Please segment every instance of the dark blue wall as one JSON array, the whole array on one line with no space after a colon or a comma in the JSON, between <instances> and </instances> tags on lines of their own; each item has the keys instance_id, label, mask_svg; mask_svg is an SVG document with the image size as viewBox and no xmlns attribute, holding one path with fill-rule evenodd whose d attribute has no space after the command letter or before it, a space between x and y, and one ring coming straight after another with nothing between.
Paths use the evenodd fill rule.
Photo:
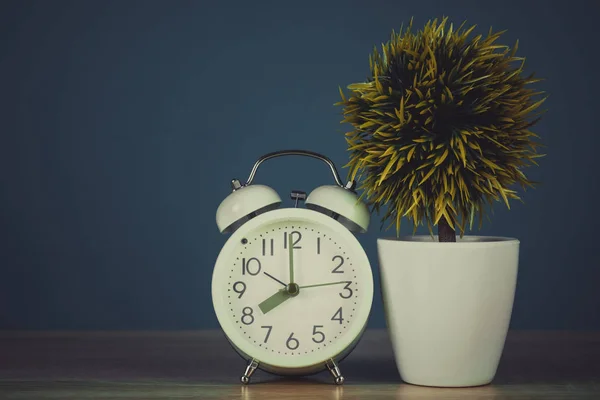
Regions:
<instances>
[{"instance_id":1,"label":"dark blue wall","mask_svg":"<svg viewBox=\"0 0 600 400\"><path fill-rule=\"evenodd\" d=\"M520 38L520 55L527 56L527 68L548 79L538 86L549 92L548 112L537 128L548 148L539 168L526 172L544 184L522 195L526 204L514 203L510 212L500 203L480 234L514 236L522 241L520 271L512 327L518 329L600 329L600 269L598 200L599 106L597 2L469 1L149 1L2 1L0 5L0 329L185 329L217 327L210 299L210 279L214 261L226 238L218 233L213 216L219 203L228 193L231 177L245 178L258 155L283 148L306 148L326 154L341 167L347 160L339 109L331 105L338 100L338 87L367 77L369 51L414 14L416 26L444 13L457 23L466 18L482 28L509 29L503 40L509 44ZM307 190L332 181L325 167L313 160L293 159L275 161L260 171L259 181L274 186L285 198L290 188ZM368 234L360 236L377 274L376 238L382 235L375 217ZM384 327L382 304L377 292L370 326Z\"/></svg>"}]
</instances>

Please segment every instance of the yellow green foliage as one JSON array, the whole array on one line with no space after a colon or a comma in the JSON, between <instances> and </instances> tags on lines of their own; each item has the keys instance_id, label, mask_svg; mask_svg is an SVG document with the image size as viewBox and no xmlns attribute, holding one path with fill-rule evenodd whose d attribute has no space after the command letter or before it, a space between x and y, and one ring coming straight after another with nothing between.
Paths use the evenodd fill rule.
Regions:
<instances>
[{"instance_id":1,"label":"yellow green foliage","mask_svg":"<svg viewBox=\"0 0 600 400\"><path fill-rule=\"evenodd\" d=\"M413 222L415 228L423 222L431 230L444 217L452 227L463 235L468 222L471 227L475 218L481 222L486 204L501 200L510 208L509 199L520 199L512 185L520 184L523 188L534 185L521 170L525 167L536 163L538 143L533 140L538 137L530 129L539 119L539 113L533 113L546 98L535 99L541 93L529 88L529 84L539 81L532 76L523 77L524 58L516 57L517 43L513 48L495 43L503 32L472 36L475 26L465 29L463 24L456 30L446 19L428 21L422 30L412 33L412 22L406 31L392 34L390 40L370 55L370 75L367 81L349 85L349 96L340 89L344 120L354 127L346 136L350 158L348 165L351 178L359 180L363 195L376 212L387 206L381 222L390 221L399 234L401 218L406 217Z\"/></svg>"}]
</instances>

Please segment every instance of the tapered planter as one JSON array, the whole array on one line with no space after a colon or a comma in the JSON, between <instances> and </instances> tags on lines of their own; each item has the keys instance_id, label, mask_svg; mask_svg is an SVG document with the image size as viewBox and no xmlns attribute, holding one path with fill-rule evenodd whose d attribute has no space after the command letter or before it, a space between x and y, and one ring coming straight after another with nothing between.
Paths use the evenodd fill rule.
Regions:
<instances>
[{"instance_id":1,"label":"tapered planter","mask_svg":"<svg viewBox=\"0 0 600 400\"><path fill-rule=\"evenodd\" d=\"M413 236L396 239L378 239L378 247L382 292L388 328L401 378L408 383L429 386L452 387L476 386L490 383L494 377L503 349L512 311L518 267L519 241L511 238L466 236L455 243L440 243L428 236Z\"/></svg>"}]
</instances>

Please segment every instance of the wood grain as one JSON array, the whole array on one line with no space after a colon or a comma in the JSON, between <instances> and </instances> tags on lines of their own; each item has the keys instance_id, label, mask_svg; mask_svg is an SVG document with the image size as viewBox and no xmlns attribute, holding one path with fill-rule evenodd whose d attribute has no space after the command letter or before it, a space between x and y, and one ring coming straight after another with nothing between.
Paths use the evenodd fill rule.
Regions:
<instances>
[{"instance_id":1,"label":"wood grain","mask_svg":"<svg viewBox=\"0 0 600 400\"><path fill-rule=\"evenodd\" d=\"M277 377L259 370L253 377L253 383L245 388L237 382L246 363L233 351L220 331L174 332L0 332L0 399L222 399L277 399L286 398L309 399L435 399L498 399L509 398L562 399L581 398L600 399L600 333L554 332L510 332L497 376L491 385L473 388L448 389L419 387L402 383L395 365L388 336L384 330L368 330L358 347L340 366L347 382L341 387L332 386L329 373L322 373L307 377L291 378Z\"/></svg>"}]
</instances>

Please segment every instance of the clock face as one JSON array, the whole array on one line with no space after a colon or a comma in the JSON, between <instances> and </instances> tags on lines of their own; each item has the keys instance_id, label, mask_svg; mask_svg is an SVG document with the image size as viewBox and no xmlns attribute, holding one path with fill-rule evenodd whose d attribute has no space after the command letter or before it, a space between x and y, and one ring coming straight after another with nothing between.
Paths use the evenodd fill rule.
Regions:
<instances>
[{"instance_id":1,"label":"clock face","mask_svg":"<svg viewBox=\"0 0 600 400\"><path fill-rule=\"evenodd\" d=\"M219 321L230 339L246 354L270 365L292 368L313 365L335 356L353 343L364 327L371 307L373 288L371 269L364 251L354 236L336 221L315 211L300 209L281 209L258 216L234 233L219 256L213 278L213 298Z\"/></svg>"}]
</instances>

